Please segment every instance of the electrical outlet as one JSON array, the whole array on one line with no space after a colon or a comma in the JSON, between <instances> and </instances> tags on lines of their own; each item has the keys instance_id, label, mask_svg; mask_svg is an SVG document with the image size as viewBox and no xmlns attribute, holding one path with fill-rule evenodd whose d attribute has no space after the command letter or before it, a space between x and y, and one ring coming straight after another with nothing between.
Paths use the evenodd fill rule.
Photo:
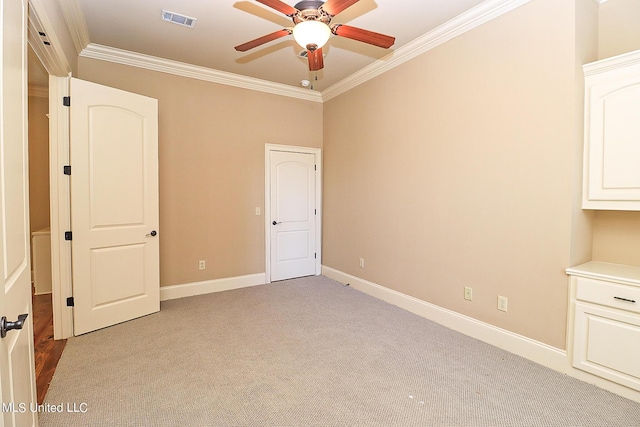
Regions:
<instances>
[{"instance_id":1,"label":"electrical outlet","mask_svg":"<svg viewBox=\"0 0 640 427\"><path fill-rule=\"evenodd\" d=\"M205 260L200 260L198 263L198 269L201 270L205 270L206 266Z\"/></svg>"},{"instance_id":2,"label":"electrical outlet","mask_svg":"<svg viewBox=\"0 0 640 427\"><path fill-rule=\"evenodd\" d=\"M464 299L467 300L471 301L472 299L472 288L470 287L464 287Z\"/></svg>"},{"instance_id":3,"label":"electrical outlet","mask_svg":"<svg viewBox=\"0 0 640 427\"><path fill-rule=\"evenodd\" d=\"M503 296L498 296L498 307L497 305L498 310L502 311L507 312L508 302L508 298Z\"/></svg>"},{"instance_id":4,"label":"electrical outlet","mask_svg":"<svg viewBox=\"0 0 640 427\"><path fill-rule=\"evenodd\" d=\"M365 259L361 258L359 260L359 266L360 268L364 268L364 260Z\"/></svg>"}]
</instances>

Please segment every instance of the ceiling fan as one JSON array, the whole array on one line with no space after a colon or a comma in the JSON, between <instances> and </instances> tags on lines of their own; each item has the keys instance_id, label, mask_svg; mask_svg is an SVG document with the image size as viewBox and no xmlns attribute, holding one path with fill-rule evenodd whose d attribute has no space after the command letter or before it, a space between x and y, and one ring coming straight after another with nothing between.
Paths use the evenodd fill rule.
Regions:
<instances>
[{"instance_id":1,"label":"ceiling fan","mask_svg":"<svg viewBox=\"0 0 640 427\"><path fill-rule=\"evenodd\" d=\"M394 43L396 38L390 36L342 24L336 24L330 25L331 19L336 15L360 0L327 0L326 2L313 0L301 1L292 7L279 0L256 0L290 17L295 24L293 28L285 28L258 38L235 47L237 51L243 52L288 35L292 35L298 44L306 49L310 71L318 71L324 67L322 48L332 34L366 43L384 48L390 48Z\"/></svg>"}]
</instances>

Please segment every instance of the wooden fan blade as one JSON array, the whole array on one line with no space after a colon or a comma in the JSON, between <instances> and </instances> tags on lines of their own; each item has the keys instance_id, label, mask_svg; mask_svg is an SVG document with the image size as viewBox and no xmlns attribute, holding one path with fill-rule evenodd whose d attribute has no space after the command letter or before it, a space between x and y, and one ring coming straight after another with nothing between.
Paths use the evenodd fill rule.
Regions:
<instances>
[{"instance_id":1,"label":"wooden fan blade","mask_svg":"<svg viewBox=\"0 0 640 427\"><path fill-rule=\"evenodd\" d=\"M360 0L328 0L322 5L322 9L329 15L334 16L354 4Z\"/></svg>"},{"instance_id":2,"label":"wooden fan blade","mask_svg":"<svg viewBox=\"0 0 640 427\"><path fill-rule=\"evenodd\" d=\"M291 30L283 29L270 34L260 37L256 39L237 46L235 48L237 51L244 52L251 49L266 43L277 39L285 36L291 34Z\"/></svg>"},{"instance_id":3,"label":"wooden fan blade","mask_svg":"<svg viewBox=\"0 0 640 427\"><path fill-rule=\"evenodd\" d=\"M307 52L309 67L309 71L317 71L324 68L323 56L322 52L322 48L319 48L312 51L307 48Z\"/></svg>"},{"instance_id":4,"label":"wooden fan blade","mask_svg":"<svg viewBox=\"0 0 640 427\"><path fill-rule=\"evenodd\" d=\"M286 4L279 0L257 0L258 2L270 7L288 16L292 16L299 11L293 7Z\"/></svg>"},{"instance_id":5,"label":"wooden fan blade","mask_svg":"<svg viewBox=\"0 0 640 427\"><path fill-rule=\"evenodd\" d=\"M359 41L384 48L390 48L395 42L395 37L393 37L378 33L342 24L337 24L332 27L332 31L335 35Z\"/></svg>"}]
</instances>

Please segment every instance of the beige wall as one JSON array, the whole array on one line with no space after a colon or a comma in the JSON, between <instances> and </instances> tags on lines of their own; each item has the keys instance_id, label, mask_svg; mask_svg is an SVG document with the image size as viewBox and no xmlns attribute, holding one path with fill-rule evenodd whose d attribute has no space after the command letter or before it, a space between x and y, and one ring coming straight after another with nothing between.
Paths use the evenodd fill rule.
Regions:
<instances>
[{"instance_id":1,"label":"beige wall","mask_svg":"<svg viewBox=\"0 0 640 427\"><path fill-rule=\"evenodd\" d=\"M584 75L582 66L597 59L598 45L598 33L599 13L598 4L591 0L576 0L575 20L576 30L574 63L575 83L574 110L575 130L574 159L576 159L573 177L573 190L572 194L573 206L570 259L569 266L579 265L592 259L592 249L594 213L582 209L582 188L584 137Z\"/></svg>"},{"instance_id":2,"label":"beige wall","mask_svg":"<svg viewBox=\"0 0 640 427\"><path fill-rule=\"evenodd\" d=\"M628 212L596 211L594 223L593 256L594 260L640 266L640 212ZM600 6L599 29L599 58L602 59L640 49L640 0L609 0Z\"/></svg>"},{"instance_id":3,"label":"beige wall","mask_svg":"<svg viewBox=\"0 0 640 427\"><path fill-rule=\"evenodd\" d=\"M594 225L593 256L594 260L638 266L640 266L640 213L636 212L626 212L605 211L596 213L596 220Z\"/></svg>"},{"instance_id":4,"label":"beige wall","mask_svg":"<svg viewBox=\"0 0 640 427\"><path fill-rule=\"evenodd\" d=\"M599 35L599 58L602 59L633 51L640 49L640 1L636 0L608 0L600 6L600 11L599 18L600 22Z\"/></svg>"},{"instance_id":5,"label":"beige wall","mask_svg":"<svg viewBox=\"0 0 640 427\"><path fill-rule=\"evenodd\" d=\"M634 0L610 0L598 8L592 0L560 3L554 0L535 0L322 105L188 79L80 57L78 77L160 99L161 282L163 286L264 272L264 218L254 216L254 208L263 206L264 168L264 142L321 147L324 139L324 211L323 264L332 267L559 348L565 348L567 281L564 268L592 258L640 265L638 246L640 225L636 213L583 212L579 207L582 130L582 64L597 59L597 49L614 51L615 37L606 34L624 14L635 12ZM302 138L293 126L302 121L325 131ZM509 297L509 313L496 311L497 294ZM474 287L474 301L463 301L462 286ZM197 271L198 259L207 260L207 271ZM366 261L364 270L357 266L361 256ZM630 258L619 254L635 252Z\"/></svg>"},{"instance_id":6,"label":"beige wall","mask_svg":"<svg viewBox=\"0 0 640 427\"><path fill-rule=\"evenodd\" d=\"M85 58L79 58L79 78L156 98L159 102L160 235L161 286L172 285L265 272L264 233L264 216L255 216L256 206L264 212L264 144L269 143L315 147L322 147L322 104L226 86ZM206 259L207 270L198 271L198 262ZM309 127L318 132L306 132Z\"/></svg>"},{"instance_id":7,"label":"beige wall","mask_svg":"<svg viewBox=\"0 0 640 427\"><path fill-rule=\"evenodd\" d=\"M36 231L50 226L50 218L49 213L50 209L49 174L49 152L48 119L46 115L48 111L48 98L29 96L29 166L30 222L31 232Z\"/></svg>"},{"instance_id":8,"label":"beige wall","mask_svg":"<svg viewBox=\"0 0 640 427\"><path fill-rule=\"evenodd\" d=\"M567 278L563 270L571 264L572 233L589 231L574 231L576 174L580 140L576 134L582 115L576 48L576 15L575 2L536 0L467 33L324 104L324 215L323 264L548 344L565 349ZM509 313L496 310L497 295L509 297ZM473 302L463 300L463 286L473 287ZM365 258L365 270L358 267L359 257ZM587 257L589 248L574 257Z\"/></svg>"}]
</instances>

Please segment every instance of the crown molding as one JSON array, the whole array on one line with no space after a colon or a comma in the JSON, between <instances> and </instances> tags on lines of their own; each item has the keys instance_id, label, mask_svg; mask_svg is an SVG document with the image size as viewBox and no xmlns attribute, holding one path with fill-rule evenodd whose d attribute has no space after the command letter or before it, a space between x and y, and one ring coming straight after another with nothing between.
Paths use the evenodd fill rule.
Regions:
<instances>
[{"instance_id":1,"label":"crown molding","mask_svg":"<svg viewBox=\"0 0 640 427\"><path fill-rule=\"evenodd\" d=\"M58 0L61 11L75 48L77 53L79 53L90 43L90 39L86 21L78 0Z\"/></svg>"},{"instance_id":2,"label":"crown molding","mask_svg":"<svg viewBox=\"0 0 640 427\"><path fill-rule=\"evenodd\" d=\"M481 25L532 0L488 0L484 2L407 44L393 51L387 55L341 81L322 91L323 101L327 101L352 89L357 86L406 62L456 37Z\"/></svg>"},{"instance_id":3,"label":"crown molding","mask_svg":"<svg viewBox=\"0 0 640 427\"><path fill-rule=\"evenodd\" d=\"M585 77L602 73L603 72L611 71L624 68L635 65L640 65L640 50L637 50L601 60L583 65L583 70Z\"/></svg>"},{"instance_id":4,"label":"crown molding","mask_svg":"<svg viewBox=\"0 0 640 427\"><path fill-rule=\"evenodd\" d=\"M310 90L222 71L156 57L101 45L89 43L80 51L79 56L127 65L159 72L257 91L317 102L327 101L360 85L464 33L531 1L532 0L486 0L484 2L403 46L348 77L320 92ZM69 10L65 13L78 13L83 16L76 0L58 0L62 3L67 3ZM594 0L601 3L607 0ZM83 31L77 30L80 37ZM78 38L80 44L85 40Z\"/></svg>"},{"instance_id":5,"label":"crown molding","mask_svg":"<svg viewBox=\"0 0 640 427\"><path fill-rule=\"evenodd\" d=\"M321 92L298 88L292 86L226 72L156 57L91 43L78 54L82 57L96 59L145 69L190 78L267 93L317 102L322 102Z\"/></svg>"}]
</instances>

